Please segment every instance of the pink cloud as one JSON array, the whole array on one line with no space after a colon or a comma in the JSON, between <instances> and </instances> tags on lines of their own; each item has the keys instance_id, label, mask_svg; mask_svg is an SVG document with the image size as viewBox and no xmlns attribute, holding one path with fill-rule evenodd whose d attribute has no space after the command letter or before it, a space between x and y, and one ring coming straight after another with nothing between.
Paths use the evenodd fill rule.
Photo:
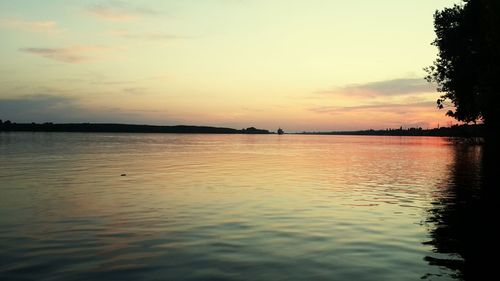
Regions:
<instances>
[{"instance_id":1,"label":"pink cloud","mask_svg":"<svg viewBox=\"0 0 500 281\"><path fill-rule=\"evenodd\" d=\"M115 22L124 22L133 21L144 16L150 15L154 15L157 13L154 11L149 9L136 7L132 7L120 2L118 2L113 5L96 4L88 7L87 12L94 16L103 20Z\"/></svg>"},{"instance_id":2,"label":"pink cloud","mask_svg":"<svg viewBox=\"0 0 500 281\"><path fill-rule=\"evenodd\" d=\"M69 63L81 63L89 61L96 60L102 58L102 53L107 52L114 49L113 48L100 46L69 46L71 47L59 48L26 48L20 49L20 51L44 57L50 59L62 62Z\"/></svg>"},{"instance_id":3,"label":"pink cloud","mask_svg":"<svg viewBox=\"0 0 500 281\"><path fill-rule=\"evenodd\" d=\"M330 116L327 120L332 129L367 129L372 128L376 129L393 128L401 126L405 127L420 126L425 128L430 127L435 127L438 123L443 124L447 124L451 119L445 115L445 112L436 108L436 102L417 102L415 103L379 103L355 106L325 106L310 108L309 110L316 114L317 118L324 120L323 115Z\"/></svg>"},{"instance_id":4,"label":"pink cloud","mask_svg":"<svg viewBox=\"0 0 500 281\"><path fill-rule=\"evenodd\" d=\"M64 30L58 26L57 22L50 20L38 21L34 21L12 18L7 19L0 19L0 26L10 28L22 30L32 32L36 32L54 34L63 32Z\"/></svg>"},{"instance_id":5,"label":"pink cloud","mask_svg":"<svg viewBox=\"0 0 500 281\"><path fill-rule=\"evenodd\" d=\"M126 29L115 29L107 31L108 34L119 36L126 39L132 39L150 41L167 41L184 39L188 39L190 37L181 36L173 34L160 32L149 32L135 33L130 31Z\"/></svg>"}]
</instances>

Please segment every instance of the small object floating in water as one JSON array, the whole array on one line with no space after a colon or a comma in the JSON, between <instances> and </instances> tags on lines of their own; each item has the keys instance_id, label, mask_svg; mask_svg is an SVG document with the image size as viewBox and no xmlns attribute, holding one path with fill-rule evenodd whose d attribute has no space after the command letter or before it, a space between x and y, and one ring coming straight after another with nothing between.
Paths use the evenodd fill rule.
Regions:
<instances>
[{"instance_id":1,"label":"small object floating in water","mask_svg":"<svg viewBox=\"0 0 500 281\"><path fill-rule=\"evenodd\" d=\"M284 134L284 132L280 127L277 131L278 135L280 135Z\"/></svg>"},{"instance_id":2,"label":"small object floating in water","mask_svg":"<svg viewBox=\"0 0 500 281\"><path fill-rule=\"evenodd\" d=\"M121 176L126 176L128 174L121 174Z\"/></svg>"}]
</instances>

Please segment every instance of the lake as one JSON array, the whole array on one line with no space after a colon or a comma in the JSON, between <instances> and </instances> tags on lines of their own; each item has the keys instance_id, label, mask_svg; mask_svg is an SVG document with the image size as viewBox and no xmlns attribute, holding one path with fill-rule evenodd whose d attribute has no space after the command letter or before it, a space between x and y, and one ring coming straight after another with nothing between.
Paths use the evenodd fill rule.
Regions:
<instances>
[{"instance_id":1,"label":"lake","mask_svg":"<svg viewBox=\"0 0 500 281\"><path fill-rule=\"evenodd\" d=\"M482 189L481 147L457 144L445 138L352 136L276 135L217 135L69 133L0 133L0 280L368 280L475 280L484 269L486 258L483 253L491 239L485 216L490 210Z\"/></svg>"}]
</instances>

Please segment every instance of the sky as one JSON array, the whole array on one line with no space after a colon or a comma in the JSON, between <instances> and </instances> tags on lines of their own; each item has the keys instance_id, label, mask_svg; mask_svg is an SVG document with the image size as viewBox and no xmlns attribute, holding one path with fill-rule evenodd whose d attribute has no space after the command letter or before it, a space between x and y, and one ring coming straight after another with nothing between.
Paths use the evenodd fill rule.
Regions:
<instances>
[{"instance_id":1,"label":"sky","mask_svg":"<svg viewBox=\"0 0 500 281\"><path fill-rule=\"evenodd\" d=\"M354 1L336 0L137 0L133 1L63 0L0 0L0 119L18 122L88 122L172 125L185 124L240 128L253 126L273 130L281 127L288 131L317 131L398 128L418 126L428 128L452 124L453 120L445 116L446 110L436 109L436 86L426 83L424 67L431 65L438 51L431 43L435 37L433 27L433 14L436 10L451 6L460 1L442 0L358 0Z\"/></svg>"}]
</instances>

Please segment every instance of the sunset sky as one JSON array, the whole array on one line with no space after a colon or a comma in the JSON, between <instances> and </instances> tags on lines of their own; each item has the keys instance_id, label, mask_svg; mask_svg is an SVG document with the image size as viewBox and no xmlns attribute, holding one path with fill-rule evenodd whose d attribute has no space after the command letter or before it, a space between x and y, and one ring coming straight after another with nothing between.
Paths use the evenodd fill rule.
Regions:
<instances>
[{"instance_id":1,"label":"sunset sky","mask_svg":"<svg viewBox=\"0 0 500 281\"><path fill-rule=\"evenodd\" d=\"M429 44L434 40L433 11L460 2L449 0L359 0L355 1L335 0L198 0L87 1L81 0L0 0L0 119L18 122L110 122L165 125L188 124L241 128L252 126L273 130L281 126L287 131L303 131L373 129L418 126L426 128L449 124L452 120L444 116L446 110L437 110L435 101L439 95L434 86L425 82L423 68L431 64L436 55L437 49Z\"/></svg>"}]
</instances>

